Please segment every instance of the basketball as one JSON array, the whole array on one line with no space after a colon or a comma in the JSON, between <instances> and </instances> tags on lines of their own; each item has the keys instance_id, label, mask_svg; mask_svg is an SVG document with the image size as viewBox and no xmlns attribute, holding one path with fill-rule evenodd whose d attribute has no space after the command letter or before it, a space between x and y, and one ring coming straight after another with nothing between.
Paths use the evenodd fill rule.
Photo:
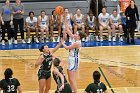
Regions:
<instances>
[{"instance_id":1,"label":"basketball","mask_svg":"<svg viewBox=\"0 0 140 93\"><path fill-rule=\"evenodd\" d=\"M61 6L57 6L55 9L55 13L58 15L62 15L64 12L64 8Z\"/></svg>"}]
</instances>

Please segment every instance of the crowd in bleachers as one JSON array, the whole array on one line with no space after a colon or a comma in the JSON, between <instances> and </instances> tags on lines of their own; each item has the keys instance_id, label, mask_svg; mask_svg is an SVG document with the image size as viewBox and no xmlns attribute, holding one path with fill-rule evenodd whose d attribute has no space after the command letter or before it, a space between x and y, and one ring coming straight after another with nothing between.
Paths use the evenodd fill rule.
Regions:
<instances>
[{"instance_id":1,"label":"crowd in bleachers","mask_svg":"<svg viewBox=\"0 0 140 93\"><path fill-rule=\"evenodd\" d=\"M1 44L4 45L5 45L5 38L6 38L5 34L7 31L8 40L8 44L13 44L11 43L17 44L19 40L17 40L17 33L20 32L21 34L22 43L31 43L32 39L31 38L31 33L34 32L35 32L35 41L36 43L54 42L58 42L60 41L60 37L63 36L64 38L70 42L71 42L71 38L69 38L67 39L67 35L65 32L65 26L63 23L63 15L57 15L55 12L55 8L52 12L52 15L50 16L49 17L45 11L46 10L41 10L40 15L37 17L34 16L34 12L32 11L29 12L29 16L26 18L24 18L24 6L21 2L20 0L16 0L16 2L15 4L11 6L9 0L6 0L4 6L2 6L0 20L1 21L2 37ZM105 29L108 33L108 41L116 41L116 33L120 32L119 33L118 38L119 36L119 41L123 42L124 40L124 36L125 38L127 37L126 24L126 18L124 13L120 14L115 8L112 12L112 14L107 13L105 6L104 8L103 6L102 11L99 15L98 18L94 16L94 13L90 11L85 17L83 14L82 14L80 9L77 9L75 14L69 13L69 12L68 8L65 8L64 13L66 16L67 20L69 24L69 29L75 33L78 31L81 31L87 34L87 37L82 40L83 41L88 42L90 37L89 32L90 30L95 31L95 40L98 41L102 42L104 40L103 37L103 33ZM57 39L55 35L54 37L54 32L55 32L58 31ZM14 28L14 29L11 28L12 24ZM26 36L24 35L25 33L23 32L26 32ZM25 23L25 27L24 25Z\"/></svg>"}]
</instances>

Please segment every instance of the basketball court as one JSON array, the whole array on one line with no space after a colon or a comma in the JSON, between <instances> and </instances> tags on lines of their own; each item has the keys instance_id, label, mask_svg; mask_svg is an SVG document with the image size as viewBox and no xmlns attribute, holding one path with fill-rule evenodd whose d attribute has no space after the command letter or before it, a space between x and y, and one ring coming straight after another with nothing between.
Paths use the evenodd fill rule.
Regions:
<instances>
[{"instance_id":1,"label":"basketball court","mask_svg":"<svg viewBox=\"0 0 140 93\"><path fill-rule=\"evenodd\" d=\"M100 80L106 84L108 89L108 93L140 93L140 61L139 63L140 54L139 52L140 46L133 46L129 45L131 46L106 46L86 47L82 47L80 54L81 56L80 67L78 71L77 78L78 89L78 93L83 93L83 91L89 83L93 82L92 77L92 75L93 71L98 70L102 75ZM13 69L14 75L14 77L18 78L20 82L22 87L23 93L38 93L38 88L37 71L39 70L34 68L34 65L40 53L37 49L18 49L16 50L1 50L0 53L0 79L4 78L3 75L4 70L9 67ZM67 77L66 64L68 53L64 48L61 48L54 54L59 57L63 60L65 71ZM51 89L50 93L55 93L53 92L56 88L56 85L52 77Z\"/></svg>"}]
</instances>

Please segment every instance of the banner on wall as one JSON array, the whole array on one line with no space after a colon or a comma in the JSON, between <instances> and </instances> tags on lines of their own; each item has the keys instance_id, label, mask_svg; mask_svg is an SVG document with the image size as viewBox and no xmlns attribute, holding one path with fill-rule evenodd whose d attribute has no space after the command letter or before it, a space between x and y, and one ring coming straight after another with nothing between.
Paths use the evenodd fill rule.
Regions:
<instances>
[{"instance_id":1,"label":"banner on wall","mask_svg":"<svg viewBox=\"0 0 140 93\"><path fill-rule=\"evenodd\" d=\"M87 1L85 0L20 0L23 2L48 2L61 1L59 2L64 1ZM5 0L0 0L1 3L5 2ZM10 0L10 2L15 2L15 0Z\"/></svg>"},{"instance_id":2,"label":"banner on wall","mask_svg":"<svg viewBox=\"0 0 140 93\"><path fill-rule=\"evenodd\" d=\"M121 12L125 12L125 9L129 6L130 0L120 0L120 4Z\"/></svg>"}]
</instances>

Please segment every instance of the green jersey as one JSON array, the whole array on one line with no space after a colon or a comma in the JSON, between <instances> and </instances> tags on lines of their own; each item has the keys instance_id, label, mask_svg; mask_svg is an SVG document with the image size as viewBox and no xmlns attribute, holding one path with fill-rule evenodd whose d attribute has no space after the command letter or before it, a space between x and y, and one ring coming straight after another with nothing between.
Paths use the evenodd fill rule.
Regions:
<instances>
[{"instance_id":1,"label":"green jersey","mask_svg":"<svg viewBox=\"0 0 140 93\"><path fill-rule=\"evenodd\" d=\"M45 55L47 54L40 54L43 55L44 59L44 60L41 64L40 68L38 72L38 77L39 81L41 79L46 79L47 80L51 75L51 71L52 61L53 59L51 54L49 53L50 54Z\"/></svg>"},{"instance_id":2,"label":"green jersey","mask_svg":"<svg viewBox=\"0 0 140 93\"><path fill-rule=\"evenodd\" d=\"M9 78L9 80L7 81L4 79L3 78L0 82L0 87L3 91L3 93L17 93L17 87L21 85L20 84L19 81L15 78Z\"/></svg>"},{"instance_id":3,"label":"green jersey","mask_svg":"<svg viewBox=\"0 0 140 93\"><path fill-rule=\"evenodd\" d=\"M62 83L61 80L61 78L57 75L53 73L53 77L58 87L60 87ZM67 83L67 81L64 74L63 68L61 66L57 66L59 67L56 67L59 71L64 77L64 83Z\"/></svg>"},{"instance_id":4,"label":"green jersey","mask_svg":"<svg viewBox=\"0 0 140 93\"><path fill-rule=\"evenodd\" d=\"M53 59L51 54L49 53L50 54L45 55L47 54L42 54L44 57L45 58L40 67L40 70L45 70L50 71L52 65L52 61Z\"/></svg>"},{"instance_id":5,"label":"green jersey","mask_svg":"<svg viewBox=\"0 0 140 93\"><path fill-rule=\"evenodd\" d=\"M89 84L85 90L87 93L105 93L103 92L107 90L107 89L104 83L101 82L97 84L93 83Z\"/></svg>"},{"instance_id":6,"label":"green jersey","mask_svg":"<svg viewBox=\"0 0 140 93\"><path fill-rule=\"evenodd\" d=\"M72 93L71 87L70 86L67 82L63 69L61 66L58 66L57 68L62 75L63 75L64 79L64 87L62 91L59 91L60 86L61 88L62 83L61 78L57 75L53 73L53 77L57 85L57 91L56 89L55 93Z\"/></svg>"}]
</instances>

